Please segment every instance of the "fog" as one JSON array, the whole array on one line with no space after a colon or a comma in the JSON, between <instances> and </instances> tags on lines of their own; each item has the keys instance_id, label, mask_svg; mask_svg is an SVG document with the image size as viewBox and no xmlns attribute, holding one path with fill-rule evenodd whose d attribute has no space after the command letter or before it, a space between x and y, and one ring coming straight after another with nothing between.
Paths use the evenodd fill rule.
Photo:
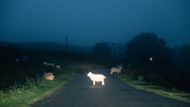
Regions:
<instances>
[{"instance_id":1,"label":"fog","mask_svg":"<svg viewBox=\"0 0 190 107\"><path fill-rule=\"evenodd\" d=\"M0 40L3 41L26 42L33 41L46 41L62 43L64 42L66 35L68 38L68 42L71 44L83 46L90 46L94 45L97 41L102 41L118 43L124 43L128 41L138 34L142 32L152 32L157 33L159 37L164 38L170 46L175 46L182 45L190 43L190 1L188 0L0 0Z\"/></svg>"}]
</instances>

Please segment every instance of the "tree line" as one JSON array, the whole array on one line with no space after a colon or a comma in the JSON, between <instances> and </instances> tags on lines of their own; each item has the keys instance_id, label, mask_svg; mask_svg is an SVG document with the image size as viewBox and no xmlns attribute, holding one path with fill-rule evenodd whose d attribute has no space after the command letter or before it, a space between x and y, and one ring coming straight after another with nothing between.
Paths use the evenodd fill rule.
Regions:
<instances>
[{"instance_id":1,"label":"tree line","mask_svg":"<svg viewBox=\"0 0 190 107\"><path fill-rule=\"evenodd\" d=\"M123 73L128 75L132 75L134 79L136 78L137 80L137 75L141 75L144 76L145 80L148 82L154 83L160 85L170 88L178 88L186 90L190 90L190 86L186 83L190 82L189 76L190 78L190 45L185 45L177 48L173 48L169 47L164 39L157 37L159 36L155 33L144 32L137 35L129 41L123 44L117 44L105 42L99 42L93 47L93 51L92 52L94 60L102 63L106 63L112 66L114 66L118 64L122 64L127 69L123 71Z\"/></svg>"}]
</instances>

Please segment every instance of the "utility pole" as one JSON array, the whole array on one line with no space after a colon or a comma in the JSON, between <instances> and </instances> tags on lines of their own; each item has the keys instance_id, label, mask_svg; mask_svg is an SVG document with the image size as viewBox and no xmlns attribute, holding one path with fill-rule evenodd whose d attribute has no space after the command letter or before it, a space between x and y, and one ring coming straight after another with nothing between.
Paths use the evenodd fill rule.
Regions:
<instances>
[{"instance_id":1,"label":"utility pole","mask_svg":"<svg viewBox=\"0 0 190 107\"><path fill-rule=\"evenodd\" d=\"M65 44L68 45L68 36L66 34L65 39Z\"/></svg>"}]
</instances>

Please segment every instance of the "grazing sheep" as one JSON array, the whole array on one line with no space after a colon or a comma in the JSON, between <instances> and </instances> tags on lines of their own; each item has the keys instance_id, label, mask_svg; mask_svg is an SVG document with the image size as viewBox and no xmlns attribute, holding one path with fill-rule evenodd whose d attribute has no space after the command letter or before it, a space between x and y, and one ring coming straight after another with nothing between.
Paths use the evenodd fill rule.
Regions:
<instances>
[{"instance_id":1,"label":"grazing sheep","mask_svg":"<svg viewBox=\"0 0 190 107\"><path fill-rule=\"evenodd\" d=\"M51 66L54 67L55 65L56 64L45 62L42 63L47 66Z\"/></svg>"},{"instance_id":2,"label":"grazing sheep","mask_svg":"<svg viewBox=\"0 0 190 107\"><path fill-rule=\"evenodd\" d=\"M54 66L57 68L55 69L61 69L61 66L59 65Z\"/></svg>"},{"instance_id":3,"label":"grazing sheep","mask_svg":"<svg viewBox=\"0 0 190 107\"><path fill-rule=\"evenodd\" d=\"M92 81L94 86L95 84L95 82L101 82L103 86L105 84L104 79L106 79L106 77L102 74L95 74L91 72L90 71L87 75Z\"/></svg>"},{"instance_id":4,"label":"grazing sheep","mask_svg":"<svg viewBox=\"0 0 190 107\"><path fill-rule=\"evenodd\" d=\"M45 80L54 80L54 76L53 73L49 73L51 72L47 73L43 73L45 74L43 75Z\"/></svg>"},{"instance_id":5,"label":"grazing sheep","mask_svg":"<svg viewBox=\"0 0 190 107\"><path fill-rule=\"evenodd\" d=\"M114 73L120 73L122 69L122 66L117 66L119 67L112 67L110 70L110 74L112 75Z\"/></svg>"}]
</instances>

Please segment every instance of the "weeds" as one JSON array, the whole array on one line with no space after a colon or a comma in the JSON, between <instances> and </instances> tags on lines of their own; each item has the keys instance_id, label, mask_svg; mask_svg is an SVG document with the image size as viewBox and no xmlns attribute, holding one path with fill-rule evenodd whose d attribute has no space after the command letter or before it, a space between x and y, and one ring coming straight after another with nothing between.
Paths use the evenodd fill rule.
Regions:
<instances>
[{"instance_id":1,"label":"weeds","mask_svg":"<svg viewBox=\"0 0 190 107\"><path fill-rule=\"evenodd\" d=\"M151 84L153 83L148 83L144 81L137 80L131 79L127 76L125 75L114 75L118 78L131 86L137 89L149 92L162 96L167 97L173 99L179 100L181 101L190 103L190 93L175 89L176 88L169 89L165 88L155 85Z\"/></svg>"},{"instance_id":2,"label":"weeds","mask_svg":"<svg viewBox=\"0 0 190 107\"><path fill-rule=\"evenodd\" d=\"M27 107L34 102L37 101L42 98L46 96L51 94L54 90L63 85L75 74L72 72L60 72L59 75L55 76L58 77L53 81L49 81L43 80L43 79L38 77L36 80L32 78L26 78L25 83L26 84L22 85L16 84L11 87L5 91L0 91L0 107Z\"/></svg>"}]
</instances>

